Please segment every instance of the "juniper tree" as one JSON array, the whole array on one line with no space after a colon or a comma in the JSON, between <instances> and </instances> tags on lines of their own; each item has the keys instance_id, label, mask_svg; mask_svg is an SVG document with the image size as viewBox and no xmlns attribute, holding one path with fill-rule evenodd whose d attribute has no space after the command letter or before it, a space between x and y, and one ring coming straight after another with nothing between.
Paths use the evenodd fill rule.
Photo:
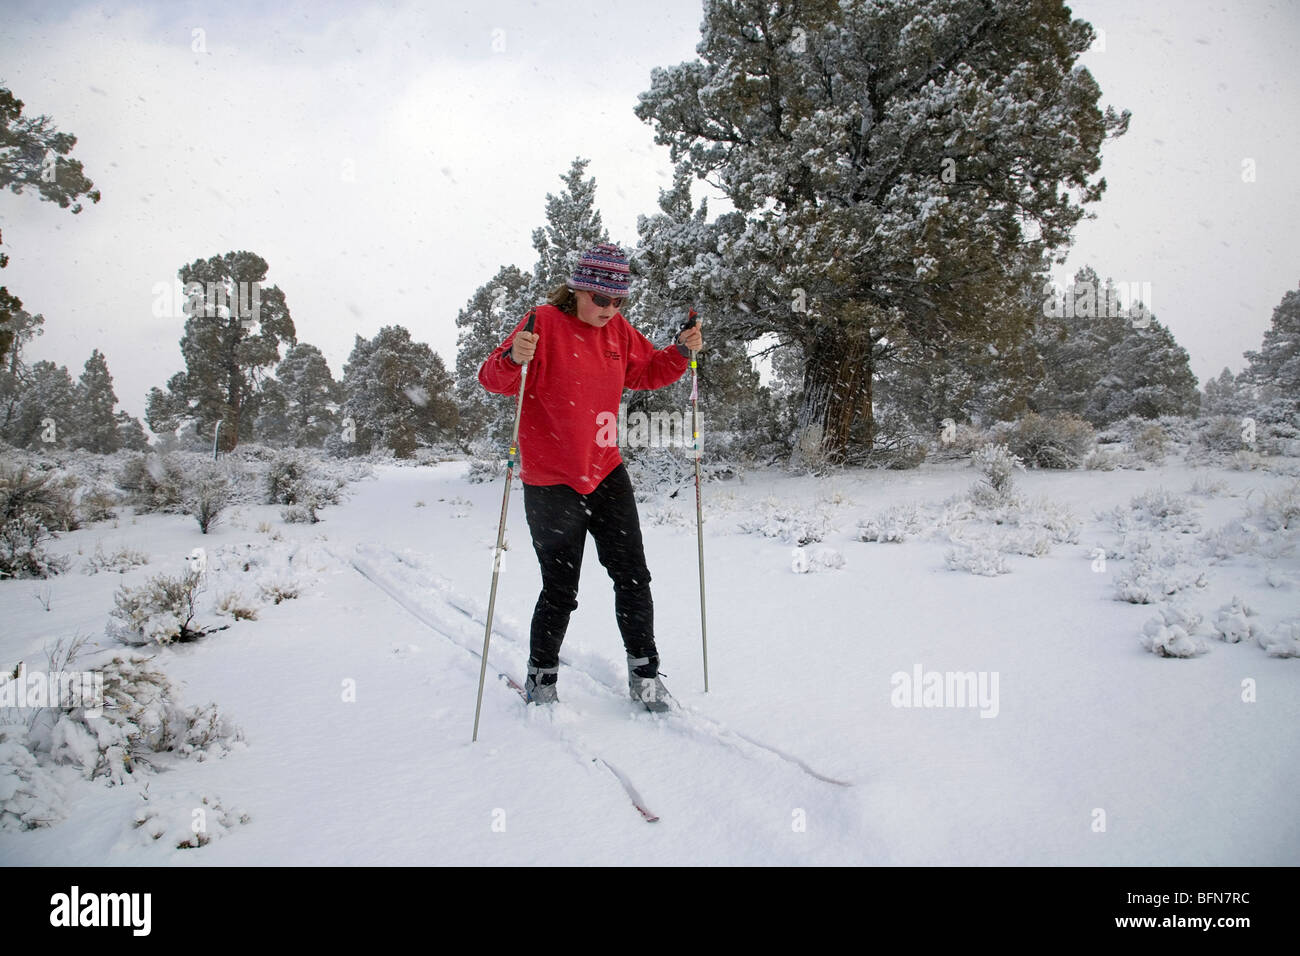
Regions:
<instances>
[{"instance_id":1,"label":"juniper tree","mask_svg":"<svg viewBox=\"0 0 1300 956\"><path fill-rule=\"evenodd\" d=\"M706 0L698 60L654 71L635 113L655 125L657 142L669 146L672 161L721 190L740 213L719 236L720 284L750 311L747 339L775 333L797 343L803 360L799 421L833 459L846 457L850 441L873 442L873 384L889 364L961 341L981 343L1030 333L1034 312L1024 293L1106 187L1097 177L1103 140L1124 133L1129 115L1098 109L1099 87L1077 60L1093 41L1095 31L1058 0L788 0Z\"/></svg>"},{"instance_id":2,"label":"juniper tree","mask_svg":"<svg viewBox=\"0 0 1300 956\"><path fill-rule=\"evenodd\" d=\"M173 431L181 424L192 422L199 436L209 440L220 422L220 447L227 451L253 436L255 398L266 369L280 361L279 345L296 343L295 328L282 291L276 286L260 287L269 270L266 261L251 252L239 251L196 261L179 269L179 278L187 291L185 336L179 341L187 369L172 376L165 391L154 386L148 396L146 418L154 432Z\"/></svg>"},{"instance_id":3,"label":"juniper tree","mask_svg":"<svg viewBox=\"0 0 1300 956\"><path fill-rule=\"evenodd\" d=\"M1240 378L1244 383L1259 388L1260 412L1266 420L1279 421L1295 418L1300 411L1300 290L1291 290L1286 293L1273 311L1270 328L1265 331L1260 350L1243 353L1249 362Z\"/></svg>"}]
</instances>

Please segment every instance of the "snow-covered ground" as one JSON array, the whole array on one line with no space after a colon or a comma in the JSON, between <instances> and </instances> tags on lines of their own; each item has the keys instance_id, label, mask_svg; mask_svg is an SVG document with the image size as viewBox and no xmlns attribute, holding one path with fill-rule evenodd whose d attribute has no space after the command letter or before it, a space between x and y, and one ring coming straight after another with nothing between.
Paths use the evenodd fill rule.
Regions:
<instances>
[{"instance_id":1,"label":"snow-covered ground","mask_svg":"<svg viewBox=\"0 0 1300 956\"><path fill-rule=\"evenodd\" d=\"M243 735L189 760L168 756L157 770L87 781L71 764L53 769L62 820L30 830L0 830L0 861L9 864L878 864L1293 865L1300 861L1300 661L1272 655L1294 651L1300 612L1299 518L1276 528L1267 511L1297 480L1277 473L1173 465L1136 470L1017 473L1018 491L1031 505L998 513L960 501L978 477L966 463L927 463L915 471L857 472L824 478L757 472L705 487L710 693L703 693L693 493L651 496L641 507L665 682L687 711L667 718L637 711L625 697L625 671L609 583L590 545L560 675L558 708L526 708L497 672L521 677L539 576L515 487L478 743L470 740L501 483L467 484L463 461L428 467L379 466L313 525L284 523L277 505L240 505L205 538L190 516L130 513L62 535L50 548L73 559L71 571L47 580L0 581L0 667L39 670L53 641L89 634L103 649L76 662L88 667L129 650L103 636L117 587L180 571L196 546L208 556L199 624L232 624L196 642L153 648L153 664L179 685L184 705L212 703ZM929 674L971 674L984 698L920 707ZM142 550L150 561L125 573L80 573L95 548ZM660 821L648 825L603 761L620 770ZM214 608L233 589L258 618L233 622ZM860 521L874 520L898 541L861 541ZM181 850L201 817L208 841ZM1201 650L1192 657L1164 657L1149 648ZM299 594L273 604L274 588Z\"/></svg>"}]
</instances>

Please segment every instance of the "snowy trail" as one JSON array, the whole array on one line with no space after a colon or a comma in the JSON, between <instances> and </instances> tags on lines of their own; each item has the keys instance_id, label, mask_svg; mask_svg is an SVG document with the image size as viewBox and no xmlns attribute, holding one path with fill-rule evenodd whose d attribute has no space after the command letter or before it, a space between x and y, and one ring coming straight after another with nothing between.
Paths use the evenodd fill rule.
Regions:
<instances>
[{"instance_id":1,"label":"snowy trail","mask_svg":"<svg viewBox=\"0 0 1300 956\"><path fill-rule=\"evenodd\" d=\"M374 561L385 562L395 572L401 565L403 586L411 590L436 591L448 609L456 611L481 627L486 623L486 611L472 598L458 593L417 555L397 554L378 546L357 545L357 554ZM727 727L693 707L679 702L677 711L660 719L682 720L690 730L747 753L746 748L737 742L769 754L797 767L815 779L838 787L852 787L854 783L821 774L802 759L752 736ZM598 675L600 664L580 652L577 660L563 654L560 661L567 669L565 674L583 678L620 699L626 699L625 685ZM517 657L528 653L528 641L511 626L494 627L494 634L510 642ZM369 563L367 572L357 569L380 585L381 573L374 571L375 563ZM443 629L451 625L441 623L430 627ZM381 584L388 593L394 593L388 585ZM357 558L352 559L353 566L357 568Z\"/></svg>"},{"instance_id":2,"label":"snowy trail","mask_svg":"<svg viewBox=\"0 0 1300 956\"><path fill-rule=\"evenodd\" d=\"M359 560L355 557L348 562L354 569L432 630L473 655L478 660L482 661L482 654L447 634L445 630L398 590L390 585L372 564ZM628 776L603 757L583 751L580 744L571 736L557 730L557 735L580 754L579 759L597 764L610 771L620 784L635 808L647 822L658 822L659 818L645 806L645 802ZM522 683L516 678L502 672L500 676L507 680L512 691L519 697L523 694ZM335 555L338 560L344 560Z\"/></svg>"},{"instance_id":3,"label":"snowy trail","mask_svg":"<svg viewBox=\"0 0 1300 956\"><path fill-rule=\"evenodd\" d=\"M694 788L688 798L698 808L733 816L747 802L737 794L758 795L757 807L768 802L763 794L782 792L772 786L772 771L788 776L794 767L817 781L816 788L831 784L828 794L850 785L821 775L799 760L758 741L749 742L711 721L700 728L691 714L652 715L637 706L617 687L574 664L565 670L568 676L559 707L527 710L529 722L547 725L583 760L604 764L623 786L634 804L646 816L646 801L628 775L645 780L656 806L688 796L667 786L664 781L676 781ZM399 556L380 546L359 544L351 557L344 560L431 629L478 659L482 626L464 606L472 603L463 595L457 595L444 579L421 569L419 560ZM509 673L494 657L505 650L498 642L512 644L511 659L527 653L517 636L495 629L490 669ZM794 805L779 811L760 810L764 817L786 819L797 811L806 814L807 809ZM510 733L508 727L481 727L479 738ZM700 778L700 767L709 767L708 781ZM618 755L618 767L612 763L611 755Z\"/></svg>"}]
</instances>

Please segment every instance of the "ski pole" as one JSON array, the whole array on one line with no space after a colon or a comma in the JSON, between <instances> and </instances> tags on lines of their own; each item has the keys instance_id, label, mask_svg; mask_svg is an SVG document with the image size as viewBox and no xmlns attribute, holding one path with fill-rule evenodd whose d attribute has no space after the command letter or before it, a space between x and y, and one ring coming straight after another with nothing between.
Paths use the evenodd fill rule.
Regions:
<instances>
[{"instance_id":1,"label":"ski pole","mask_svg":"<svg viewBox=\"0 0 1300 956\"><path fill-rule=\"evenodd\" d=\"M697 350L691 350L692 389L691 393L692 411L692 423L695 465L695 493L697 517L697 536L699 571L701 628L703 661L704 689L708 693L707 637L702 518L700 465L701 452L699 427L698 400ZM696 310L690 309L687 321L682 327L682 332L700 323Z\"/></svg>"},{"instance_id":2,"label":"ski pole","mask_svg":"<svg viewBox=\"0 0 1300 956\"><path fill-rule=\"evenodd\" d=\"M495 602L497 591L501 557L504 547L504 538L511 483L516 462L522 406L528 364L526 361L520 369L520 380L505 480L503 499L493 565L491 588L486 620L472 742L476 742L480 716L481 703L486 673ZM534 325L535 309L530 311L523 331L531 333Z\"/></svg>"}]
</instances>

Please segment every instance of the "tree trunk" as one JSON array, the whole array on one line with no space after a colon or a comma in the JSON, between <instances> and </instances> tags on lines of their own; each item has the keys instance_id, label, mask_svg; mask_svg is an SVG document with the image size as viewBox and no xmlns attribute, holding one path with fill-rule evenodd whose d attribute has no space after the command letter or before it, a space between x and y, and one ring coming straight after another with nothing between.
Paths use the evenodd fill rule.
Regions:
<instances>
[{"instance_id":1,"label":"tree trunk","mask_svg":"<svg viewBox=\"0 0 1300 956\"><path fill-rule=\"evenodd\" d=\"M854 427L861 420L866 423L865 443L868 451L874 439L874 424L872 408L873 363L870 337L863 332L848 333L833 326L818 333L808 350L804 373L803 400L799 415L800 449L810 459L821 459L830 464L839 464L845 461Z\"/></svg>"}]
</instances>

